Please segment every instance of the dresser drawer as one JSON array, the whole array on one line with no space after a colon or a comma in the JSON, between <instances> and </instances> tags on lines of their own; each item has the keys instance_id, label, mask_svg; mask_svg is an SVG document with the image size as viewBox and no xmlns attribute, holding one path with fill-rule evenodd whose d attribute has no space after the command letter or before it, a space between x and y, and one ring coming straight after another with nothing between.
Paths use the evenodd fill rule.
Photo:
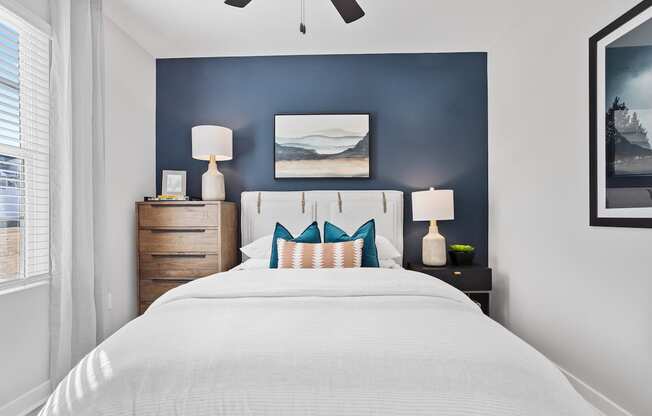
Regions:
<instances>
[{"instance_id":1,"label":"dresser drawer","mask_svg":"<svg viewBox=\"0 0 652 416\"><path fill-rule=\"evenodd\" d=\"M144 204L139 207L139 227L158 227L162 226L169 227L215 227L219 226L219 211L215 205L189 204L185 205L181 204L161 203Z\"/></svg>"},{"instance_id":2,"label":"dresser drawer","mask_svg":"<svg viewBox=\"0 0 652 416\"><path fill-rule=\"evenodd\" d=\"M148 309L152 302L140 302L139 305L139 315L141 315Z\"/></svg>"},{"instance_id":3,"label":"dresser drawer","mask_svg":"<svg viewBox=\"0 0 652 416\"><path fill-rule=\"evenodd\" d=\"M219 272L219 254L177 253L159 254L145 253L141 253L139 266L140 276L141 279L161 278L179 278L183 277L192 278L204 277Z\"/></svg>"},{"instance_id":4,"label":"dresser drawer","mask_svg":"<svg viewBox=\"0 0 652 416\"><path fill-rule=\"evenodd\" d=\"M166 292L181 285L186 283L191 280L173 280L175 281L167 280L141 280L139 283L139 296L141 302L152 302L162 295Z\"/></svg>"},{"instance_id":5,"label":"dresser drawer","mask_svg":"<svg viewBox=\"0 0 652 416\"><path fill-rule=\"evenodd\" d=\"M154 253L163 252L182 253L193 252L202 252L213 253L218 252L219 246L219 229L141 229L139 232L139 252L146 252Z\"/></svg>"}]
</instances>

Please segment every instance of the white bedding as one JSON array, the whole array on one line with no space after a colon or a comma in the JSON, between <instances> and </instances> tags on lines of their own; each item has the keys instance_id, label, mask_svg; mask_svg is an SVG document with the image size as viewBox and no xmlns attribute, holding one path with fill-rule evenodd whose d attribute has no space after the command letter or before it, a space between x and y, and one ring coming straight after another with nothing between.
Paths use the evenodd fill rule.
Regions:
<instances>
[{"instance_id":1,"label":"white bedding","mask_svg":"<svg viewBox=\"0 0 652 416\"><path fill-rule=\"evenodd\" d=\"M436 279L401 269L341 269L337 270L241 270L201 279L170 291L156 301L145 314L126 325L89 354L59 386L40 414L45 415L140 415L235 416L248 415L309 416L367 415L371 416L496 415L594 415L598 413L576 393L556 367L528 345L485 316L464 294Z\"/></svg>"}]
</instances>

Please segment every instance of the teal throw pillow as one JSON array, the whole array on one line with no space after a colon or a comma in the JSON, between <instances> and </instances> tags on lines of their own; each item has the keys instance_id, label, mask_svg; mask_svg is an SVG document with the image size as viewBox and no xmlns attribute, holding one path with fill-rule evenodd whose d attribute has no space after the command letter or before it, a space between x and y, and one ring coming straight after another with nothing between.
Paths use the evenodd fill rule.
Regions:
<instances>
[{"instance_id":1,"label":"teal throw pillow","mask_svg":"<svg viewBox=\"0 0 652 416\"><path fill-rule=\"evenodd\" d=\"M281 238L287 241L309 243L321 243L321 237L319 228L317 222L314 222L308 226L298 237L294 238L290 232L282 225L280 223L276 223L275 229L273 234L271 255L270 260L270 268L278 268L278 260L277 239Z\"/></svg>"},{"instance_id":2,"label":"teal throw pillow","mask_svg":"<svg viewBox=\"0 0 652 416\"><path fill-rule=\"evenodd\" d=\"M324 224L324 243L331 243L351 241L362 238L364 242L362 258L362 267L379 267L379 263L376 244L375 221L371 219L357 229L355 233L350 236L344 231L338 227L327 221Z\"/></svg>"}]
</instances>

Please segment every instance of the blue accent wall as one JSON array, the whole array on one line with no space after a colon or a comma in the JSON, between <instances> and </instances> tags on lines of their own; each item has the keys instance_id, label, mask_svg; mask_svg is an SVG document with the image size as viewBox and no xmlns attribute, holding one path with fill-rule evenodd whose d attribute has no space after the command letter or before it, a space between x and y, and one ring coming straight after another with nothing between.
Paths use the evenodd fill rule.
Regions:
<instances>
[{"instance_id":1,"label":"blue accent wall","mask_svg":"<svg viewBox=\"0 0 652 416\"><path fill-rule=\"evenodd\" d=\"M264 190L316 190L395 189L405 192L405 259L417 262L421 257L421 239L427 231L427 223L412 221L410 192L432 186L455 190L455 220L440 222L440 229L450 243L470 243L476 245L478 262L486 265L488 248L488 192L487 61L485 53L440 53L436 54L391 54L167 59L157 59L157 102L156 149L157 191L161 188L161 169L188 170L188 195L201 197L201 176L207 168L207 162L193 160L191 156L191 126L202 124L216 124L234 129L234 160L218 164L225 177L228 200L238 202L241 191ZM273 160L274 116L278 113L371 113L371 179L294 179L274 180Z\"/></svg>"}]
</instances>

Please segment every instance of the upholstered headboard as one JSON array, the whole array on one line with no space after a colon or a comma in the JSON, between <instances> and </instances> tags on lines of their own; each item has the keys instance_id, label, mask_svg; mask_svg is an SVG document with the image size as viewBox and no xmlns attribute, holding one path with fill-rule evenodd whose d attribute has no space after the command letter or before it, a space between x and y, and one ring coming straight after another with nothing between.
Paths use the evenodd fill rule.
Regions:
<instances>
[{"instance_id":1,"label":"upholstered headboard","mask_svg":"<svg viewBox=\"0 0 652 416\"><path fill-rule=\"evenodd\" d=\"M294 191L292 192L242 192L241 197L241 229L243 246L261 237L272 234L276 222L280 222L295 235L299 233L313 221L317 221L322 231L324 221L329 221L351 234L358 227L371 218L375 219L377 235L381 235L389 239L401 254L403 253L403 193L399 191Z\"/></svg>"}]
</instances>

